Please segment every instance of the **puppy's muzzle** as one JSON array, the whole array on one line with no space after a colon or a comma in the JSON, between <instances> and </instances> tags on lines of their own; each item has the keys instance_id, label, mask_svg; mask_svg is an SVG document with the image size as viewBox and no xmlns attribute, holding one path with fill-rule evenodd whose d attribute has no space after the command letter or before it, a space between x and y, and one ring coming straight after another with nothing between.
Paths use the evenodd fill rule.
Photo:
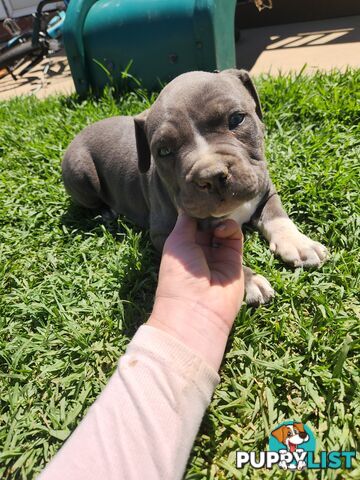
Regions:
<instances>
[{"instance_id":1,"label":"puppy's muzzle","mask_svg":"<svg viewBox=\"0 0 360 480\"><path fill-rule=\"evenodd\" d=\"M258 184L258 180L255 174L244 163L237 160L235 163L232 158L228 158L227 161L217 161L217 157L208 159L206 163L198 160L186 177L186 181L196 187L199 192L206 192L219 198L220 201L237 200L247 200L253 197L257 194Z\"/></svg>"},{"instance_id":2,"label":"puppy's muzzle","mask_svg":"<svg viewBox=\"0 0 360 480\"><path fill-rule=\"evenodd\" d=\"M202 170L197 169L190 178L190 180L199 190L203 190L212 192L223 193L227 189L227 185L230 179L229 170L225 165L219 165L221 166L206 168Z\"/></svg>"}]
</instances>

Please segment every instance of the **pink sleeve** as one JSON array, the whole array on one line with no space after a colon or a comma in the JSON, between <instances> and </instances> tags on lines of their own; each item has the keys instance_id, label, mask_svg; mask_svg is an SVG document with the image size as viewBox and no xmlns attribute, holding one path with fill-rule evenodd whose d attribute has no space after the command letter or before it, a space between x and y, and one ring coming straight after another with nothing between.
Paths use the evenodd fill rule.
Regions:
<instances>
[{"instance_id":1,"label":"pink sleeve","mask_svg":"<svg viewBox=\"0 0 360 480\"><path fill-rule=\"evenodd\" d=\"M193 352L173 337L153 327L145 325L140 327L127 349L126 354L121 357L117 368L104 390L71 436L41 474L38 480L83 480L116 479L137 480L167 479L172 480L181 479L194 441L204 413L209 404L214 390L219 381L219 376L214 370Z\"/></svg>"}]
</instances>

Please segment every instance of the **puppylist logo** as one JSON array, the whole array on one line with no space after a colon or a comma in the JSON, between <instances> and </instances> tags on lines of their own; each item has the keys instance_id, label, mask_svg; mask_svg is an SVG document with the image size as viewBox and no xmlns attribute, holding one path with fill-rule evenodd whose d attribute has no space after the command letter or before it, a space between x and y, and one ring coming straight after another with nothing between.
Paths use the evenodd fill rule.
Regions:
<instances>
[{"instance_id":1,"label":"puppylist logo","mask_svg":"<svg viewBox=\"0 0 360 480\"><path fill-rule=\"evenodd\" d=\"M318 458L315 458L315 450L316 444L315 437L309 426L297 421L284 421L272 430L269 439L269 450L260 452L250 452L240 451L236 452L236 466L240 469L249 464L256 469L266 468L270 469L276 466L284 470L288 470L292 471L310 469L336 469L343 468L348 469L352 468L352 461L356 456L356 451L334 451L328 452L324 451L320 452Z\"/></svg>"}]
</instances>

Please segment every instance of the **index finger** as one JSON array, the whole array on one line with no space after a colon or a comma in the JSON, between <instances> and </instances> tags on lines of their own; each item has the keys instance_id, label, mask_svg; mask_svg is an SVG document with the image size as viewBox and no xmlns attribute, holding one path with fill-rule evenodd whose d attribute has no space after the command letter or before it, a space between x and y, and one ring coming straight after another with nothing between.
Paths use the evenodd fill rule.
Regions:
<instances>
[{"instance_id":1,"label":"index finger","mask_svg":"<svg viewBox=\"0 0 360 480\"><path fill-rule=\"evenodd\" d=\"M214 230L214 236L219 239L244 240L243 239L243 235L240 227L236 221L232 219L226 219L218 225L216 227Z\"/></svg>"}]
</instances>

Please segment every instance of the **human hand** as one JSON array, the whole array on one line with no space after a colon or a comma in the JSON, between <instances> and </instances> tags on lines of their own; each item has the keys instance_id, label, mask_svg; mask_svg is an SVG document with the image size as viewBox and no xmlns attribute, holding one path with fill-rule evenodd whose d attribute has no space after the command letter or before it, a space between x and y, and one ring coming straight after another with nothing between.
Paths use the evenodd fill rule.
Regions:
<instances>
[{"instance_id":1,"label":"human hand","mask_svg":"<svg viewBox=\"0 0 360 480\"><path fill-rule=\"evenodd\" d=\"M176 337L191 348L217 369L219 368L229 333L244 296L244 285L242 267L242 233L237 223L232 220L225 220L212 231L201 232L197 230L197 221L180 212L176 225L165 243L160 269L158 284L153 311L148 324L159 328Z\"/></svg>"}]
</instances>

